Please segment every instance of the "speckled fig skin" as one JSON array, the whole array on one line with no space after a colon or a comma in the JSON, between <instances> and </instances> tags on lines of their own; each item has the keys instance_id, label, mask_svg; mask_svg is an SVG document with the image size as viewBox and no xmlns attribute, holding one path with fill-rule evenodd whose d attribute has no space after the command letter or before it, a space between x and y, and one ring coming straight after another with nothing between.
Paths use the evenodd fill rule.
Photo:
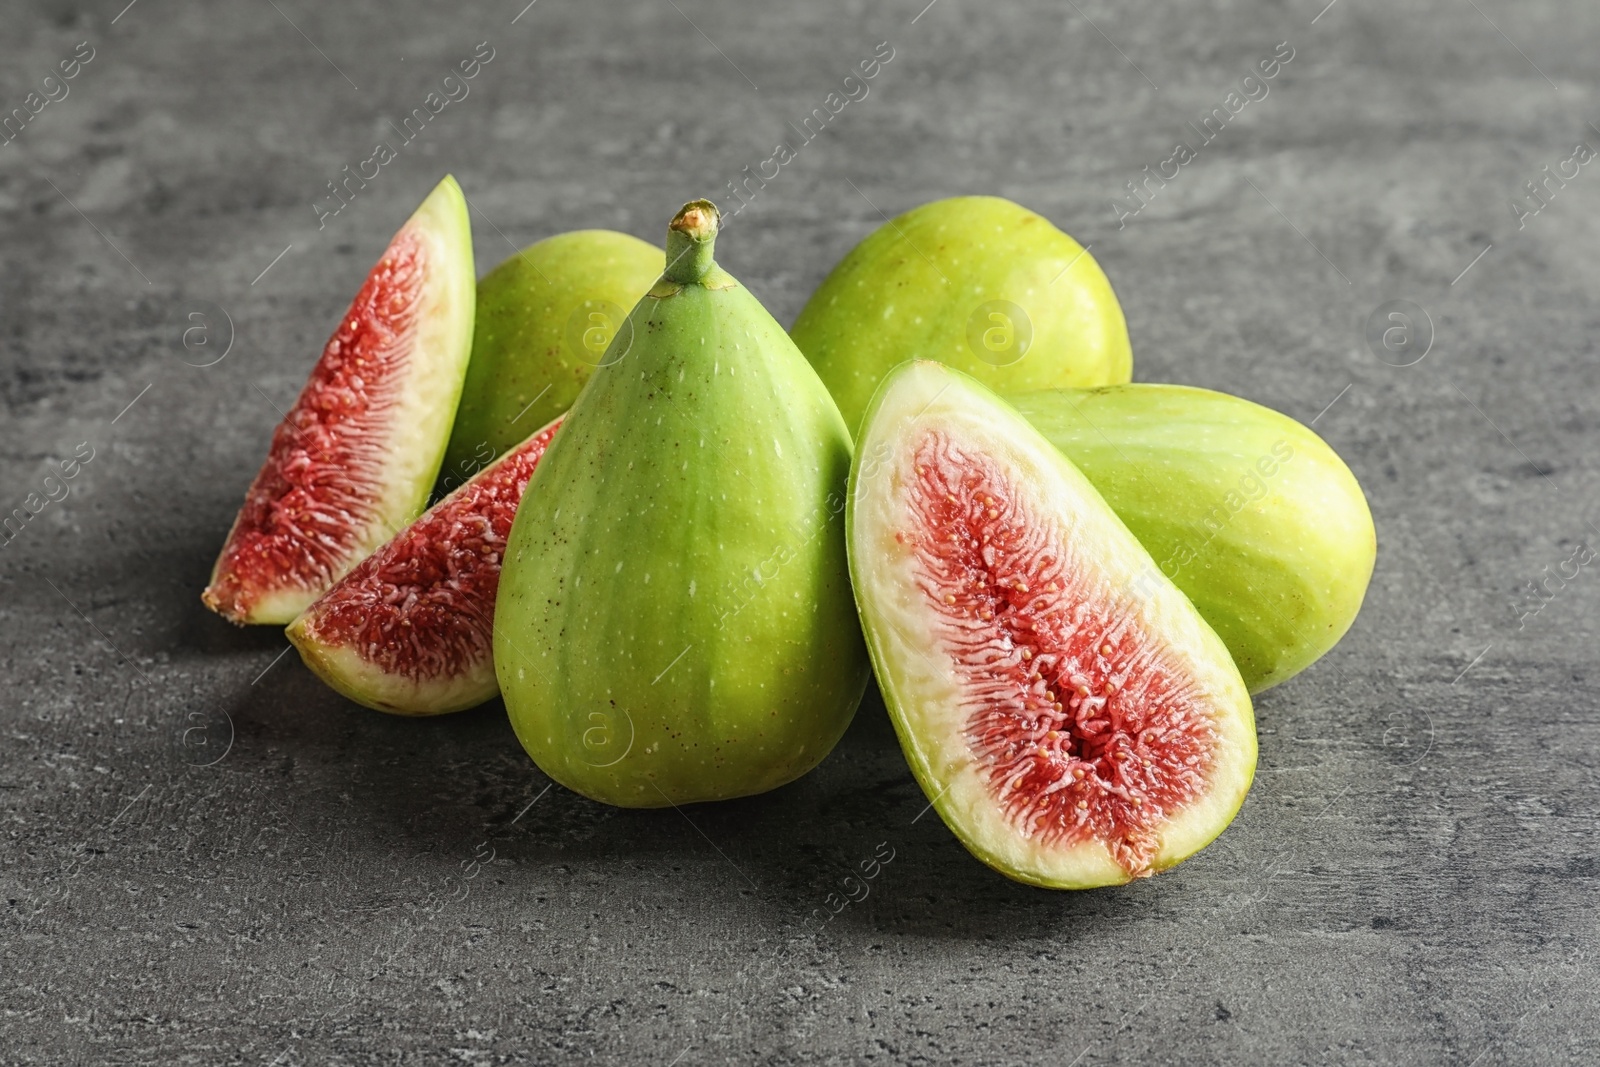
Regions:
<instances>
[{"instance_id":1,"label":"speckled fig skin","mask_svg":"<svg viewBox=\"0 0 1600 1067\"><path fill-rule=\"evenodd\" d=\"M786 334L749 292L711 260L718 217L714 205L699 200L684 207L669 230L666 272L629 315L631 322L585 388L529 483L508 541L494 624L494 662L510 719L522 744L546 775L591 799L627 807L654 807L752 795L790 782L817 764L843 735L864 690L869 668L854 608L844 544L843 509L851 452L848 434L832 399Z\"/></svg>"},{"instance_id":2,"label":"speckled fig skin","mask_svg":"<svg viewBox=\"0 0 1600 1067\"><path fill-rule=\"evenodd\" d=\"M790 333L831 392L853 434L875 389L893 367L910 358L933 359L961 370L1000 392L1120 384L1132 378L1132 352L1123 313L1106 275L1085 248L1041 216L1009 200L985 195L938 200L911 210L871 233L830 272L800 313Z\"/></svg>"},{"instance_id":3,"label":"speckled fig skin","mask_svg":"<svg viewBox=\"0 0 1600 1067\"><path fill-rule=\"evenodd\" d=\"M537 242L501 263L478 283L472 351L462 394L436 493L450 491L570 407L598 363L621 320L659 276L664 262L661 249L627 234L604 230L583 230L557 235Z\"/></svg>"},{"instance_id":4,"label":"speckled fig skin","mask_svg":"<svg viewBox=\"0 0 1600 1067\"><path fill-rule=\"evenodd\" d=\"M1340 457L1310 429L1278 412L1223 393L1176 385L1132 384L1092 390L1046 391L1007 397L1017 410L1073 461L1145 546L1158 568L1188 596L1228 648L1253 694L1288 680L1326 653L1349 629L1361 606L1375 562L1376 534L1362 489Z\"/></svg>"}]
</instances>

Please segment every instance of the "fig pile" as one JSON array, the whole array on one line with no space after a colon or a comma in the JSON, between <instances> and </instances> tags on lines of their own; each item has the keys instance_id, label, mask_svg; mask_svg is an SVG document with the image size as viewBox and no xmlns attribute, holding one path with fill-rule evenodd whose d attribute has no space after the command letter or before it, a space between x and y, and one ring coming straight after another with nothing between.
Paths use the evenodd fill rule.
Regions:
<instances>
[{"instance_id":1,"label":"fig pile","mask_svg":"<svg viewBox=\"0 0 1600 1067\"><path fill-rule=\"evenodd\" d=\"M649 808L754 795L795 780L823 760L845 732L874 674L913 776L961 844L999 873L1040 887L1083 888L1124 883L1181 862L1223 832L1249 792L1257 753L1251 696L1308 668L1353 624L1371 575L1377 542L1362 490L1342 460L1305 425L1241 399L1187 386L1134 383L1127 325L1109 280L1087 250L1036 213L997 197L960 197L919 206L868 236L826 277L787 333L714 257L722 217L710 201L688 202L668 224L665 249L607 230L557 234L522 251L477 281L464 195L448 176L396 234L330 338L248 492L202 599L230 622L282 624L308 667L353 702L400 715L442 715L501 697L518 739L545 775L594 801Z\"/></svg>"}]
</instances>

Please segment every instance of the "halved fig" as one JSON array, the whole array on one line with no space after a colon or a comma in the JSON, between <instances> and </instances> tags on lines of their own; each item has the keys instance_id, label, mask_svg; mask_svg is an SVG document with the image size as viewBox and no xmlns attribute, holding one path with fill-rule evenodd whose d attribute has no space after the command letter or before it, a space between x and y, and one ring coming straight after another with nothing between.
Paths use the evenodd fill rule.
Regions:
<instances>
[{"instance_id":1,"label":"halved fig","mask_svg":"<svg viewBox=\"0 0 1600 1067\"><path fill-rule=\"evenodd\" d=\"M267 459L251 486L201 599L207 606L237 624L285 624L422 511L437 474L452 425L471 349L475 299L475 275L466 202L455 180L447 175L391 241L333 334L293 408L274 432Z\"/></svg>"},{"instance_id":2,"label":"halved fig","mask_svg":"<svg viewBox=\"0 0 1600 1067\"><path fill-rule=\"evenodd\" d=\"M1226 649L1181 592L1153 567L1147 553L1080 472L1014 410L974 380L936 362L914 362L891 372L869 407L853 465L846 513L851 576L874 667L908 762L932 804L968 849L996 870L1022 882L1059 889L1121 884L1174 865L1217 837L1241 806L1255 771L1256 741L1250 697Z\"/></svg>"},{"instance_id":3,"label":"halved fig","mask_svg":"<svg viewBox=\"0 0 1600 1067\"><path fill-rule=\"evenodd\" d=\"M432 715L464 710L493 698L498 691L492 656L492 625L506 541L523 492L561 422L559 417L463 484L338 582L288 627L287 634L309 668L340 693L368 708L405 715Z\"/></svg>"}]
</instances>

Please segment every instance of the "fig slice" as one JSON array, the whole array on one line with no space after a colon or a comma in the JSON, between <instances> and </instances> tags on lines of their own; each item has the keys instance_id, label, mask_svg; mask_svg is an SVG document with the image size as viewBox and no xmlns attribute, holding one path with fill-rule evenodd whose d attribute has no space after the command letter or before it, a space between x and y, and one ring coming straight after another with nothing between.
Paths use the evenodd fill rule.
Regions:
<instances>
[{"instance_id":1,"label":"fig slice","mask_svg":"<svg viewBox=\"0 0 1600 1067\"><path fill-rule=\"evenodd\" d=\"M274 431L268 457L249 489L201 599L207 606L237 624L286 624L354 566L416 517L426 504L449 437L470 354L475 304L475 275L466 202L454 178L446 176L392 240L333 333L294 406Z\"/></svg>"},{"instance_id":2,"label":"fig slice","mask_svg":"<svg viewBox=\"0 0 1600 1067\"><path fill-rule=\"evenodd\" d=\"M506 541L525 488L561 422L559 417L463 484L339 581L288 627L287 634L309 668L337 691L368 708L405 715L424 716L464 710L496 697L498 690L492 658L492 625Z\"/></svg>"},{"instance_id":3,"label":"fig slice","mask_svg":"<svg viewBox=\"0 0 1600 1067\"><path fill-rule=\"evenodd\" d=\"M989 866L1019 881L1056 889L1121 884L1174 865L1217 837L1240 807L1254 774L1256 742L1250 696L1226 648L1182 593L1151 566L1149 555L1079 471L1014 410L974 380L939 363L920 361L892 371L870 405L854 461L846 512L851 574L872 661L908 762L933 806L966 847Z\"/></svg>"}]
</instances>

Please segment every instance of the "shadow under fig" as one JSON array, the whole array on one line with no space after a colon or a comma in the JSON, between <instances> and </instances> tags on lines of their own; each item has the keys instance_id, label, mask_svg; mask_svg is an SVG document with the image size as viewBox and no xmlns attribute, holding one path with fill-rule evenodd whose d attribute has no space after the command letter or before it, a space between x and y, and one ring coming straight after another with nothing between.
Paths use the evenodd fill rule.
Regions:
<instances>
[{"instance_id":1,"label":"shadow under fig","mask_svg":"<svg viewBox=\"0 0 1600 1067\"><path fill-rule=\"evenodd\" d=\"M358 835L370 850L394 854L403 868L409 857L446 870L494 850L496 877L516 885L538 872L597 871L624 883L642 871L670 871L683 882L683 901L715 900L732 890L756 902L774 939L859 940L874 934L964 940L1070 938L1077 918L1130 913L1151 907L1151 887L1067 894L1025 886L1000 876L967 853L938 817L910 774L877 691L872 686L845 737L820 766L794 783L760 796L673 808L631 810L595 803L548 780L524 753L498 700L464 713L414 720L357 707L322 685L292 654L229 708L236 734L230 772L251 774L259 788L301 791L300 833Z\"/></svg>"}]
</instances>

